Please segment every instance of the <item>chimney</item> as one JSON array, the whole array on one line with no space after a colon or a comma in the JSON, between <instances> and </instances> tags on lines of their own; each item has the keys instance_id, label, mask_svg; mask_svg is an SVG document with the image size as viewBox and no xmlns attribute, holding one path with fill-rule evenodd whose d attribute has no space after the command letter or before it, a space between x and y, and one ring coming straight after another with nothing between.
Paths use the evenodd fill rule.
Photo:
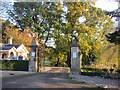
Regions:
<instances>
[{"instance_id":1,"label":"chimney","mask_svg":"<svg viewBox=\"0 0 120 90\"><path fill-rule=\"evenodd\" d=\"M12 44L12 39L14 38L10 36L8 40L8 44Z\"/></svg>"}]
</instances>

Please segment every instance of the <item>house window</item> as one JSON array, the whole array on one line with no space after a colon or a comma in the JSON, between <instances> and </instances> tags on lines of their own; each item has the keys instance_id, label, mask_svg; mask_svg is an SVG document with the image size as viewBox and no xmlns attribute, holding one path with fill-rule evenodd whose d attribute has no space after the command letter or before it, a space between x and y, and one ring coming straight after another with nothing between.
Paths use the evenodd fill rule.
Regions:
<instances>
[{"instance_id":1,"label":"house window","mask_svg":"<svg viewBox=\"0 0 120 90\"><path fill-rule=\"evenodd\" d=\"M14 56L14 53L12 51L10 54L10 57Z\"/></svg>"},{"instance_id":2,"label":"house window","mask_svg":"<svg viewBox=\"0 0 120 90\"><path fill-rule=\"evenodd\" d=\"M7 54L5 53L2 54L2 59L5 58L7 58Z\"/></svg>"}]
</instances>

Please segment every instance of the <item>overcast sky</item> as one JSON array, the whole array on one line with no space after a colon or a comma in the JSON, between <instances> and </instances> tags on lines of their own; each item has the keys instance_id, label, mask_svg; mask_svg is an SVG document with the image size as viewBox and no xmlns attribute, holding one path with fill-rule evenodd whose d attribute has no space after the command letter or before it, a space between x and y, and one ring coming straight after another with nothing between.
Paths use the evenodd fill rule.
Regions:
<instances>
[{"instance_id":1,"label":"overcast sky","mask_svg":"<svg viewBox=\"0 0 120 90\"><path fill-rule=\"evenodd\" d=\"M103 10L112 11L118 8L118 2L116 2L113 0L98 0L96 3L96 7L102 8Z\"/></svg>"}]
</instances>

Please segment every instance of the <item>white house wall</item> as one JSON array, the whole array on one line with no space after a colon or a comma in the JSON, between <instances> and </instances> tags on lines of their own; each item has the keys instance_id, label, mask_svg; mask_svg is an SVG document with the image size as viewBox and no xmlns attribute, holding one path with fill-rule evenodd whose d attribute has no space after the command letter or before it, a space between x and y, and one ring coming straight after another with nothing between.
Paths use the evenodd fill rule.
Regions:
<instances>
[{"instance_id":1,"label":"white house wall","mask_svg":"<svg viewBox=\"0 0 120 90\"><path fill-rule=\"evenodd\" d=\"M13 52L14 56L17 56L17 52L16 48L13 47L13 48L9 50L8 59L10 57L10 53Z\"/></svg>"},{"instance_id":2,"label":"white house wall","mask_svg":"<svg viewBox=\"0 0 120 90\"><path fill-rule=\"evenodd\" d=\"M28 53L28 51L23 44L17 48L18 56L22 56L26 58L28 58L29 51Z\"/></svg>"},{"instance_id":3,"label":"white house wall","mask_svg":"<svg viewBox=\"0 0 120 90\"><path fill-rule=\"evenodd\" d=\"M2 54L5 54L3 53L7 54L7 58L10 58L10 53L13 52L14 56L22 56L26 58L27 59L28 59L28 55L29 53L25 46L22 44L16 49L15 47L14 47L9 50L0 50L0 60L2 58Z\"/></svg>"},{"instance_id":4,"label":"white house wall","mask_svg":"<svg viewBox=\"0 0 120 90\"><path fill-rule=\"evenodd\" d=\"M2 58L2 54L6 53L4 54L8 55L5 57L8 58L10 57L10 53L13 52L14 56L17 56L17 51L15 47L14 47L9 50L0 50L0 60Z\"/></svg>"}]
</instances>

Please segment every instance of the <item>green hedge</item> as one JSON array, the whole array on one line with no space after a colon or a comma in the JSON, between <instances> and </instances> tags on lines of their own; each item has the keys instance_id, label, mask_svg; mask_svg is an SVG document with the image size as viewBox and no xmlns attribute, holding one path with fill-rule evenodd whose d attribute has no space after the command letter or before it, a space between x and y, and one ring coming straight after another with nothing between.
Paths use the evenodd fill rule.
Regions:
<instances>
[{"instance_id":1,"label":"green hedge","mask_svg":"<svg viewBox=\"0 0 120 90\"><path fill-rule=\"evenodd\" d=\"M83 67L85 68L81 68L83 72L102 72L104 70L101 69L88 67Z\"/></svg>"},{"instance_id":2,"label":"green hedge","mask_svg":"<svg viewBox=\"0 0 120 90\"><path fill-rule=\"evenodd\" d=\"M19 71L28 71L29 65L29 61L27 60L0 60L0 63L2 67L0 67L0 69L5 70Z\"/></svg>"}]
</instances>

